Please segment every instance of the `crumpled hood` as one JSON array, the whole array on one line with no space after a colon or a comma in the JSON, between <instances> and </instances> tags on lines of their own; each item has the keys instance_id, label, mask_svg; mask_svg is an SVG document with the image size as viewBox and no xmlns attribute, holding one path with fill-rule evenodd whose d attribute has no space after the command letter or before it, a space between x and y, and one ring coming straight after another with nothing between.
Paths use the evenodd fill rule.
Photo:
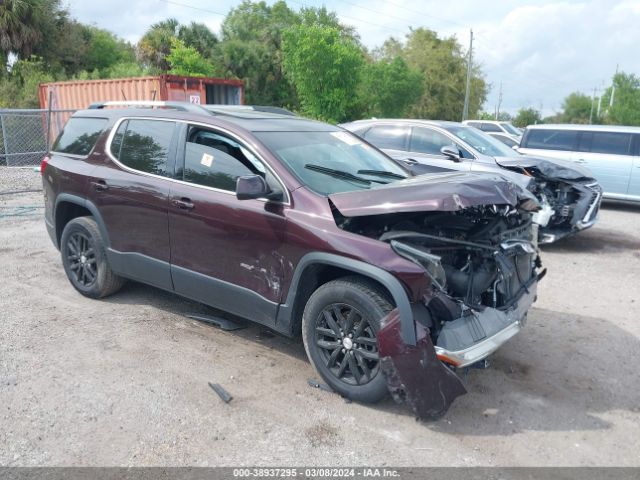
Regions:
<instances>
[{"instance_id":1,"label":"crumpled hood","mask_svg":"<svg viewBox=\"0 0 640 480\"><path fill-rule=\"evenodd\" d=\"M549 159L538 157L524 156L518 157L495 157L496 163L503 167L535 167L544 176L550 179L578 180L585 179L593 179L593 175L588 169L570 161L559 159Z\"/></svg>"},{"instance_id":2,"label":"crumpled hood","mask_svg":"<svg viewBox=\"0 0 640 480\"><path fill-rule=\"evenodd\" d=\"M428 174L397 181L375 188L333 194L328 197L344 217L353 217L391 213L430 211L455 211L475 206L496 204L516 206L528 200L527 204L528 210L537 210L539 206L535 198L531 193L498 174L480 173L453 172Z\"/></svg>"}]
</instances>

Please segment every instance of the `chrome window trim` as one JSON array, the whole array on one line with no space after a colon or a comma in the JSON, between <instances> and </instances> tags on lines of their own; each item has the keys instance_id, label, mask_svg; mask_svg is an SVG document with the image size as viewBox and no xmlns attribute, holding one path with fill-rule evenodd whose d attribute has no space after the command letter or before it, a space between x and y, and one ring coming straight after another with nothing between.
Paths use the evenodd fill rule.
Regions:
<instances>
[{"instance_id":1,"label":"chrome window trim","mask_svg":"<svg viewBox=\"0 0 640 480\"><path fill-rule=\"evenodd\" d=\"M119 167L128 172L155 178L203 189L225 194L235 197L235 192L197 184L159 175L141 171L132 168L125 165L116 158L111 151L111 145L114 137L118 129L123 122L127 120L147 120L171 122L197 126L209 129L217 130L230 137L244 146L268 169L281 186L283 192L286 196L286 201L276 201L264 199L255 199L265 203L274 203L286 206L291 206L291 201L290 194L283 181L273 169L256 151L253 147L233 133L223 127L213 126L202 122L179 119L135 116L126 116L118 119L112 127L105 145L105 151L108 157Z\"/></svg>"}]
</instances>

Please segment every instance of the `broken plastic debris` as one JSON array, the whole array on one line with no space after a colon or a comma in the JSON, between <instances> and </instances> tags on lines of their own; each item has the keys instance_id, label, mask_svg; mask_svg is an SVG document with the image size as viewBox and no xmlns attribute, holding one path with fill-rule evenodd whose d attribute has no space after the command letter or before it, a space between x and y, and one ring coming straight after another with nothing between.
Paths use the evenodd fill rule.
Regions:
<instances>
[{"instance_id":1,"label":"broken plastic debris","mask_svg":"<svg viewBox=\"0 0 640 480\"><path fill-rule=\"evenodd\" d=\"M221 385L208 382L208 384L213 391L226 403L229 403L233 398Z\"/></svg>"},{"instance_id":2,"label":"broken plastic debris","mask_svg":"<svg viewBox=\"0 0 640 480\"><path fill-rule=\"evenodd\" d=\"M308 383L311 387L316 388L332 393L334 393L334 391L327 384L318 382L314 379L308 379Z\"/></svg>"}]
</instances>

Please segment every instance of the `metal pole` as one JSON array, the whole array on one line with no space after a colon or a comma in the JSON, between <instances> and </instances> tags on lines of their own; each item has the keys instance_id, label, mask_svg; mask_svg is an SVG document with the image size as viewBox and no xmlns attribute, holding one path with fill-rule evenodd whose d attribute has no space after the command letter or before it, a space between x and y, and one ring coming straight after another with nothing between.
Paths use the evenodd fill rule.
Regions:
<instances>
[{"instance_id":1,"label":"metal pole","mask_svg":"<svg viewBox=\"0 0 640 480\"><path fill-rule=\"evenodd\" d=\"M466 81L466 87L464 103L462 118L463 121L468 118L469 100L472 63L473 34L472 28L470 30L470 40L468 56L467 74Z\"/></svg>"},{"instance_id":2,"label":"metal pole","mask_svg":"<svg viewBox=\"0 0 640 480\"><path fill-rule=\"evenodd\" d=\"M592 124L593 113L595 100L596 89L594 86L594 88L591 105L590 115L589 120L589 124Z\"/></svg>"},{"instance_id":3,"label":"metal pole","mask_svg":"<svg viewBox=\"0 0 640 480\"><path fill-rule=\"evenodd\" d=\"M47 114L47 118L46 129L47 127L46 136L46 150L47 154L49 153L51 136L51 127L52 105L52 95L53 91L49 90Z\"/></svg>"}]
</instances>

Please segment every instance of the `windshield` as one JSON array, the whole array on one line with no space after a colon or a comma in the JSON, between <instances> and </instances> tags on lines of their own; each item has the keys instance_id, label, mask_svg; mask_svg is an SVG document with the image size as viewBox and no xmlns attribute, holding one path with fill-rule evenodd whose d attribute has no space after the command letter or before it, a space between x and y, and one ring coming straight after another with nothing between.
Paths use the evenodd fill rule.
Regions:
<instances>
[{"instance_id":1,"label":"windshield","mask_svg":"<svg viewBox=\"0 0 640 480\"><path fill-rule=\"evenodd\" d=\"M501 125L509 134L520 136L521 132L509 122L502 122Z\"/></svg>"},{"instance_id":2,"label":"windshield","mask_svg":"<svg viewBox=\"0 0 640 480\"><path fill-rule=\"evenodd\" d=\"M407 177L409 174L395 162L351 133L344 131L332 132L255 132L255 136L295 174L299 180L314 191L323 195L355 190L372 188Z\"/></svg>"},{"instance_id":3,"label":"windshield","mask_svg":"<svg viewBox=\"0 0 640 480\"><path fill-rule=\"evenodd\" d=\"M493 137L483 132L472 127L462 126L452 126L445 129L482 154L494 157L519 157L518 153Z\"/></svg>"}]
</instances>

